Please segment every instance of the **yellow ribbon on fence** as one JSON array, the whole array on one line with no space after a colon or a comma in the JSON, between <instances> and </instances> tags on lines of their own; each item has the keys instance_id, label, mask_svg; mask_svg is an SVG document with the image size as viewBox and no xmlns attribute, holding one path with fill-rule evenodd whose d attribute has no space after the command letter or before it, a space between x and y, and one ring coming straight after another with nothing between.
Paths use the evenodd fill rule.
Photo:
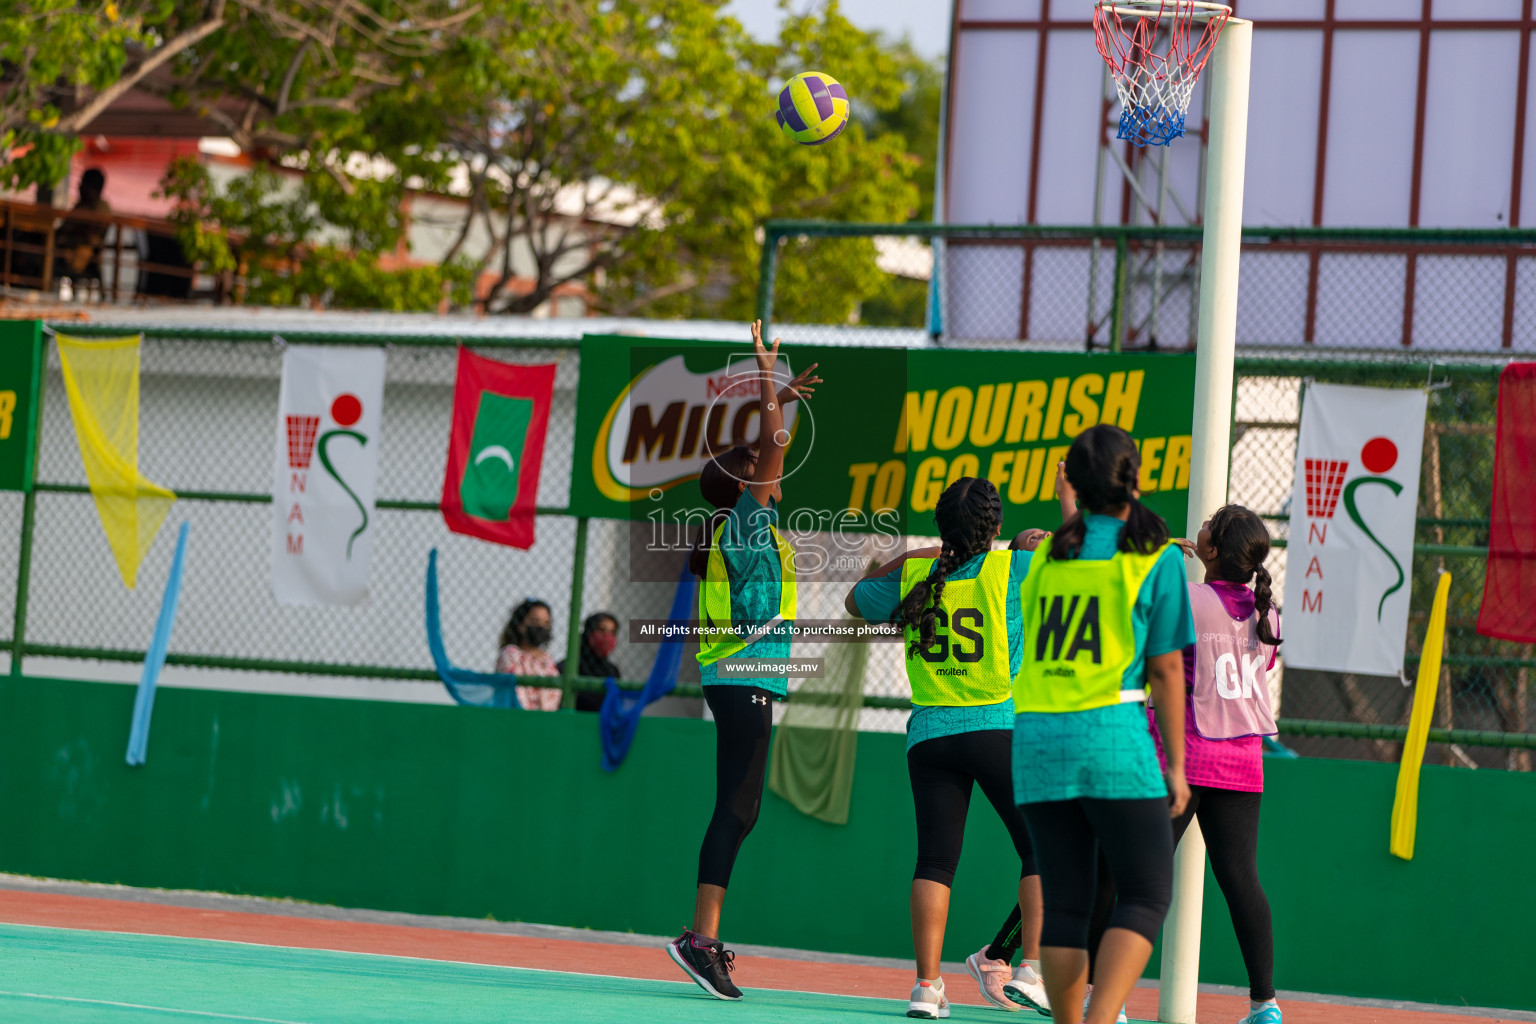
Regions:
<instances>
[{"instance_id":1,"label":"yellow ribbon on fence","mask_svg":"<svg viewBox=\"0 0 1536 1024\"><path fill-rule=\"evenodd\" d=\"M139 566L177 495L145 479L138 468L140 336L87 341L56 334L63 380L85 471L101 523L126 587L134 588Z\"/></svg>"},{"instance_id":2,"label":"yellow ribbon on fence","mask_svg":"<svg viewBox=\"0 0 1536 1024\"><path fill-rule=\"evenodd\" d=\"M1446 613L1451 574L1443 571L1439 578L1420 660L1408 732L1404 745L1390 825L1390 852L1400 858L1411 861L1414 852L1420 771L1433 715L1442 659Z\"/></svg>"}]
</instances>

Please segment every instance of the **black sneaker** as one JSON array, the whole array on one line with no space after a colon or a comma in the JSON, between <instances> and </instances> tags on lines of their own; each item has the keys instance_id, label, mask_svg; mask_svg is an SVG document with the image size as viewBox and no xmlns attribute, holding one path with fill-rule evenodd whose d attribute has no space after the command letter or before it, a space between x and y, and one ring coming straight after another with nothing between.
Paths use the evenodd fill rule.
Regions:
<instances>
[{"instance_id":1,"label":"black sneaker","mask_svg":"<svg viewBox=\"0 0 1536 1024\"><path fill-rule=\"evenodd\" d=\"M732 982L729 976L733 968L734 953L717 940L707 941L686 929L680 937L667 944L667 951L673 960L703 989L716 998L724 1000L740 1000L743 994Z\"/></svg>"}]
</instances>

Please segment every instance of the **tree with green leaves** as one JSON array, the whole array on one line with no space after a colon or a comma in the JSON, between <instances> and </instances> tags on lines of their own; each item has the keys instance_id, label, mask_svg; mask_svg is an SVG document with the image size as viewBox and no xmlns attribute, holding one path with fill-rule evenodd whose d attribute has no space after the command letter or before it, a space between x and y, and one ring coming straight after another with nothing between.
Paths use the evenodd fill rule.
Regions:
<instances>
[{"instance_id":1,"label":"tree with green leaves","mask_svg":"<svg viewBox=\"0 0 1536 1024\"><path fill-rule=\"evenodd\" d=\"M583 286L597 311L651 316L751 316L762 224L769 216L888 222L910 219L924 200L913 183L932 170L911 153L900 118L915 74L912 54L850 24L833 0L812 12L787 18L778 42L756 42L712 0L484 0L471 6L455 0L228 0L230 4L124 0L145 5L129 19L142 40L117 44L130 53L148 53L195 24L225 21L144 76L132 55L84 87L87 94L128 80L205 114L259 159L259 171L221 187L195 162L180 163L165 182L189 253L213 270L238 270L248 300L421 309L468 301L470 281L483 281L487 309L527 313L569 286ZM780 277L780 309L796 320L846 321L887 286L868 239L805 242ZM846 85L857 115L842 136L828 145L802 148L780 134L774 121L775 91L788 76L807 68L825 70ZM412 193L460 198L453 243L429 266L398 280L381 266L406 232L406 201ZM39 89L29 111L47 110L47 89Z\"/></svg>"},{"instance_id":2,"label":"tree with green leaves","mask_svg":"<svg viewBox=\"0 0 1536 1024\"><path fill-rule=\"evenodd\" d=\"M0 15L0 187L53 186L63 179L81 136L116 102L133 88L158 95L213 122L247 149L272 145L290 151L348 153L368 141L358 124L366 119L368 102L385 91L408 90L424 69L420 60L442 50L453 33L469 26L481 11L478 4L447 0L12 0Z\"/></svg>"}]
</instances>

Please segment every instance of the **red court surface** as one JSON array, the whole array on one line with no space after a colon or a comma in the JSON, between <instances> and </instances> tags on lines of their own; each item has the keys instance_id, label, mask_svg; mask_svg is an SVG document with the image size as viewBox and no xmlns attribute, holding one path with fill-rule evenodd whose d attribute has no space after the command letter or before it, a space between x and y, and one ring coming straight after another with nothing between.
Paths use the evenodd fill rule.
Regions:
<instances>
[{"instance_id":1,"label":"red court surface","mask_svg":"<svg viewBox=\"0 0 1536 1024\"><path fill-rule=\"evenodd\" d=\"M0 923L58 928L231 941L270 946L376 954L432 960L676 981L681 974L659 946L605 943L302 916L291 905L284 914L215 909L61 893L0 889ZM785 957L742 955L737 961L736 981L743 987L903 1000L912 980L911 970L898 967L821 962ZM1472 1024L1509 1018L1286 999L1283 1003L1287 1024ZM1202 1024L1232 1024L1246 1012L1246 999L1236 995L1201 993L1198 1012ZM1127 1010L1132 1018L1155 1019L1157 994L1152 987L1134 991ZM952 1002L985 1006L968 976L947 977ZM1020 1013L1020 1021L1042 1018Z\"/></svg>"}]
</instances>

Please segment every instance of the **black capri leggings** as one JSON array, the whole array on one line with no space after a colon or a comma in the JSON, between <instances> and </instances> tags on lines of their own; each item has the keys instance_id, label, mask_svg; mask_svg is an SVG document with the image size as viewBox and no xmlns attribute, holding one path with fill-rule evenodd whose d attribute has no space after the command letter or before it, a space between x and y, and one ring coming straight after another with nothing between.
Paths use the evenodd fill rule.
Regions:
<instances>
[{"instance_id":1,"label":"black capri leggings","mask_svg":"<svg viewBox=\"0 0 1536 1024\"><path fill-rule=\"evenodd\" d=\"M1250 981L1250 999L1260 1002L1274 998L1273 973L1274 958L1271 909L1259 879L1257 865L1257 846L1261 793L1233 791L1202 786L1190 786L1191 798L1184 813L1172 822L1174 845L1182 838L1192 818L1198 817L1206 843L1212 872L1228 904L1233 927ZM1094 950L1111 920L1116 899L1116 888L1101 881L1090 939Z\"/></svg>"},{"instance_id":2,"label":"black capri leggings","mask_svg":"<svg viewBox=\"0 0 1536 1024\"><path fill-rule=\"evenodd\" d=\"M1167 798L1129 800L1079 799L1021 805L1040 867L1044 913L1040 945L1089 950L1090 925L1098 883L1100 853L1119 894L1108 926L1126 928L1154 942L1171 902L1173 846Z\"/></svg>"},{"instance_id":3,"label":"black capri leggings","mask_svg":"<svg viewBox=\"0 0 1536 1024\"><path fill-rule=\"evenodd\" d=\"M727 887L739 849L757 821L763 794L772 724L772 704L777 698L772 692L752 686L712 685L704 688L705 700L715 718L717 737L716 781L717 791L715 807L702 843L699 858L698 883Z\"/></svg>"},{"instance_id":4,"label":"black capri leggings","mask_svg":"<svg viewBox=\"0 0 1536 1024\"><path fill-rule=\"evenodd\" d=\"M1021 862L1021 877L1037 874L1035 855L1027 827L1013 799L1011 774L1012 732L1007 730L983 730L920 741L909 750L907 755L915 808L918 840L918 856L914 878L930 880L951 887L959 863L973 783L977 784L1004 822Z\"/></svg>"}]
</instances>

